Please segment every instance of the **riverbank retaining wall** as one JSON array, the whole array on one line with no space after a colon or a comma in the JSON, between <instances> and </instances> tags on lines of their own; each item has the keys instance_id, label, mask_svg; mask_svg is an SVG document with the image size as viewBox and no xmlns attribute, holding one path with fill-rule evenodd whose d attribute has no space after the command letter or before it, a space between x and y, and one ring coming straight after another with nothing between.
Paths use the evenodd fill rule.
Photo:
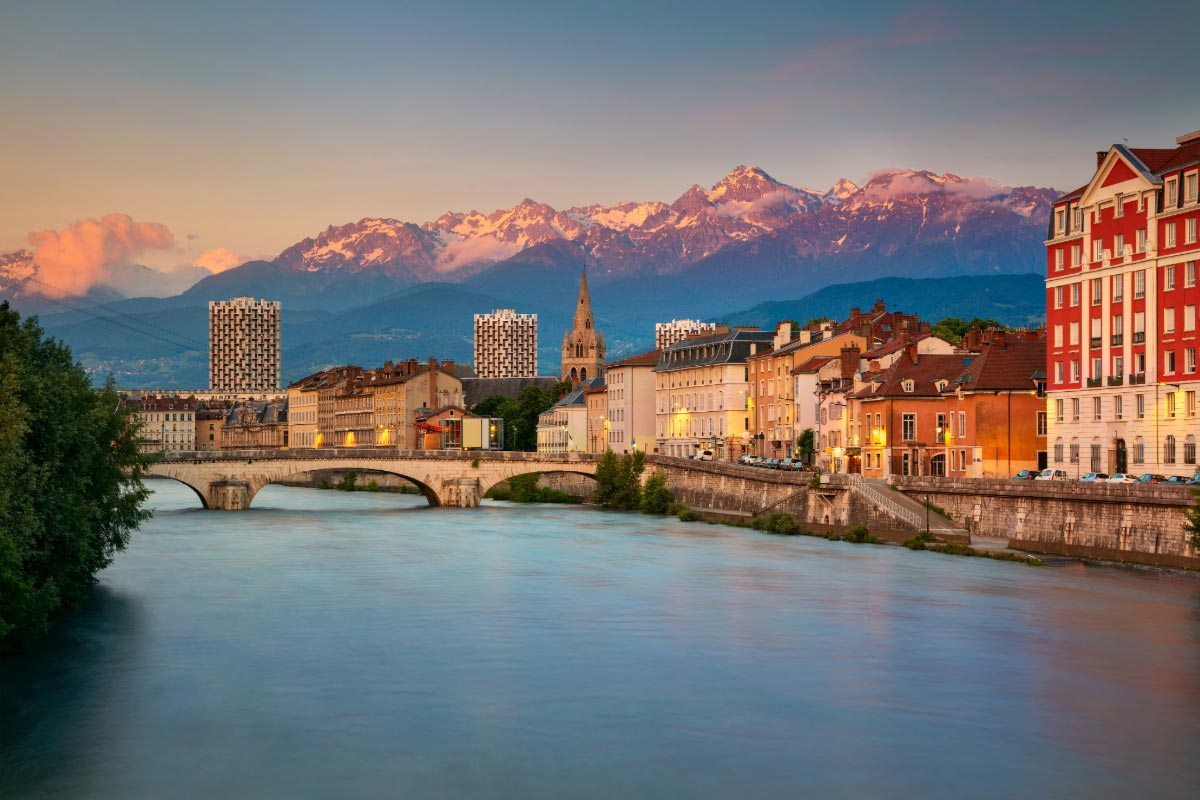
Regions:
<instances>
[{"instance_id":1,"label":"riverbank retaining wall","mask_svg":"<svg viewBox=\"0 0 1200 800\"><path fill-rule=\"evenodd\" d=\"M993 480L894 476L892 485L920 502L927 494L931 502L944 509L953 519L966 524L974 535L1006 538L1012 548L1033 552L1179 568L1200 569L1200 553L1189 544L1183 530L1184 512L1193 500L1186 488L1168 485L1088 484L1075 482Z\"/></svg>"},{"instance_id":2,"label":"riverbank retaining wall","mask_svg":"<svg viewBox=\"0 0 1200 800\"><path fill-rule=\"evenodd\" d=\"M707 462L654 456L647 465L646 476L661 471L677 501L706 516L725 519L746 519L778 512L789 514L801 524L815 531L842 530L864 523L875 535L893 541L901 541L913 535L913 531L851 491L848 475L823 475L814 486L812 473L782 472L721 462Z\"/></svg>"}]
</instances>

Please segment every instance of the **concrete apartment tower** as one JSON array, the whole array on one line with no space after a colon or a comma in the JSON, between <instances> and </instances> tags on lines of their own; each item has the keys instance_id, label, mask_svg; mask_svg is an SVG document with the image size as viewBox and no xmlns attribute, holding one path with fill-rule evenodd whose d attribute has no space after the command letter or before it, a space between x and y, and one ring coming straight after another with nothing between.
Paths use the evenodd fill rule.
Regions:
<instances>
[{"instance_id":1,"label":"concrete apartment tower","mask_svg":"<svg viewBox=\"0 0 1200 800\"><path fill-rule=\"evenodd\" d=\"M690 319L677 320L673 319L668 323L655 323L655 343L656 349L663 350L680 341L691 336L705 335L716 332L716 323L706 322Z\"/></svg>"},{"instance_id":2,"label":"concrete apartment tower","mask_svg":"<svg viewBox=\"0 0 1200 800\"><path fill-rule=\"evenodd\" d=\"M280 305L278 301L256 300L250 297L239 297L226 301L215 301L209 303L210 390L237 393L279 392L280 388Z\"/></svg>"},{"instance_id":3,"label":"concrete apartment tower","mask_svg":"<svg viewBox=\"0 0 1200 800\"><path fill-rule=\"evenodd\" d=\"M537 375L537 357L538 343L536 314L517 314L515 309L496 309L491 314L474 314L474 370L478 378L518 378L533 377Z\"/></svg>"},{"instance_id":4,"label":"concrete apartment tower","mask_svg":"<svg viewBox=\"0 0 1200 800\"><path fill-rule=\"evenodd\" d=\"M602 333L596 329L590 303L590 297L585 269L582 276L580 289L574 315L573 330L563 333L561 381L569 380L574 384L587 381L603 374L606 356L604 339Z\"/></svg>"}]
</instances>

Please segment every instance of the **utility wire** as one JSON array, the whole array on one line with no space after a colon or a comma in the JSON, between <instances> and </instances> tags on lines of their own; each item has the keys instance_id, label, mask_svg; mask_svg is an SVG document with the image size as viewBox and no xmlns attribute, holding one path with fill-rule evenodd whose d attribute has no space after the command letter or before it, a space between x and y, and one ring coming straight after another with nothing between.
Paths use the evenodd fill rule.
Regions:
<instances>
[{"instance_id":1,"label":"utility wire","mask_svg":"<svg viewBox=\"0 0 1200 800\"><path fill-rule=\"evenodd\" d=\"M133 323L144 327L153 328L179 340L192 342L207 348L207 343L156 324L147 320L141 319L111 308L104 308L105 313L125 318ZM31 276L24 279L16 279L22 282L31 282L56 292L68 298L73 298L72 304L80 302L81 298L66 290L48 283L36 277ZM90 307L94 309L101 309L100 303L90 302Z\"/></svg>"},{"instance_id":2,"label":"utility wire","mask_svg":"<svg viewBox=\"0 0 1200 800\"><path fill-rule=\"evenodd\" d=\"M85 309L75 307L54 298L42 295L42 299L60 306L70 311L87 316L98 321L129 330L138 335L157 340L178 349L177 355L186 352L204 352L191 345L170 339L148 331L137 328L114 319L95 314ZM22 283L21 279L12 279L6 282L6 288L12 288Z\"/></svg>"}]
</instances>

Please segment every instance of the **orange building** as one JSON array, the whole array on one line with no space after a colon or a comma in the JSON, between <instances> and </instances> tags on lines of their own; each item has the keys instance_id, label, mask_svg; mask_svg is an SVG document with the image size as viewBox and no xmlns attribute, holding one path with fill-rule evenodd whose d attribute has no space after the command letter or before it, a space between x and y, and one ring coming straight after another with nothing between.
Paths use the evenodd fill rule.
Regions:
<instances>
[{"instance_id":1,"label":"orange building","mask_svg":"<svg viewBox=\"0 0 1200 800\"><path fill-rule=\"evenodd\" d=\"M1023 333L996 331L981 336L976 347L953 355L920 354L912 343L890 367L876 375L864 377L865 387L849 395L855 427L849 444L861 451L861 471L867 477L883 477L890 474L965 477L1008 477L1022 469L1035 469L1046 464L1045 362L1046 344L1043 331Z\"/></svg>"}]
</instances>

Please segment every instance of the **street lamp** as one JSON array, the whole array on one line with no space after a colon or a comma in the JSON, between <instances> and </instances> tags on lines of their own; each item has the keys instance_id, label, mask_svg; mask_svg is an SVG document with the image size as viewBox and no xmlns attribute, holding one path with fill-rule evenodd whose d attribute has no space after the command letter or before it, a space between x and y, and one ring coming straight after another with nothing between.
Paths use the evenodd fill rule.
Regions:
<instances>
[{"instance_id":1,"label":"street lamp","mask_svg":"<svg viewBox=\"0 0 1200 800\"><path fill-rule=\"evenodd\" d=\"M929 495L925 493L926 517L926 534L930 534L930 502Z\"/></svg>"}]
</instances>

